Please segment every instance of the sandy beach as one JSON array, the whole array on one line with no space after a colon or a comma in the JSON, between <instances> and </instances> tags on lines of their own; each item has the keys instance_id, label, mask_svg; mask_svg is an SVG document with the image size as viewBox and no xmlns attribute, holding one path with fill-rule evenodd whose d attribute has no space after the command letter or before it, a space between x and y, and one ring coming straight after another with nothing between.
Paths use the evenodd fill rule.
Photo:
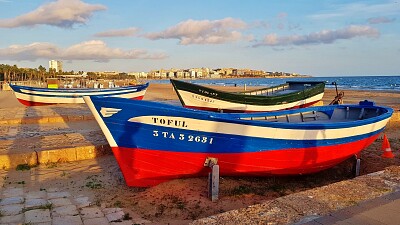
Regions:
<instances>
[{"instance_id":1,"label":"sandy beach","mask_svg":"<svg viewBox=\"0 0 400 225\"><path fill-rule=\"evenodd\" d=\"M365 90L366 91L359 90L338 90L340 91L344 91L344 97L343 99L345 104L358 104L359 101L367 100L372 101L379 105L383 105L391 107L396 110L400 110L400 93L398 92L371 91ZM171 84L150 84L150 85L143 100L156 101L178 101L178 98ZM0 91L0 109L4 108L25 107L19 103L11 91ZM336 91L333 89L325 89L325 93L323 99L324 105L329 104L333 100L336 95ZM238 86L239 87L227 86L209 86L214 88L226 91L240 91L244 90L244 87ZM247 87L247 90L256 89L260 87Z\"/></svg>"},{"instance_id":2,"label":"sandy beach","mask_svg":"<svg viewBox=\"0 0 400 225\"><path fill-rule=\"evenodd\" d=\"M180 179L167 182L151 188L132 188L125 185L117 164L113 156L106 156L92 161L88 161L52 164L59 172L58 177L51 177L48 172L44 182L34 178L31 183L29 177L36 173L38 168L51 169L43 165L21 175L17 175L22 172L10 170L6 174L9 178L7 182L17 182L24 176L26 180L25 187L36 188L41 188L46 185L68 189L69 191L91 197L95 204L121 207L133 217L141 218L152 222L149 224L187 224L194 220L227 211L265 202L283 196L341 181L351 179L351 162L347 161L334 168L313 175L289 177L265 177L259 178L237 177L222 177L220 181L220 200L215 203L208 200L206 191L207 183L206 178L200 178ZM396 153L396 159L382 159L381 154L382 140L378 140L361 153L362 164L361 174L367 174L382 170L390 166L400 166L400 160ZM400 109L400 93L344 90L344 103L357 103L366 99L373 101L378 105L383 105L391 107L397 111ZM173 101L178 104L178 98L170 84L151 84L143 100L158 101ZM0 96L0 109L24 108L26 107L19 103L11 91L1 91ZM387 132L394 150L400 149L400 142L396 141L400 136L399 131L391 129ZM325 105L332 101L336 94L334 89L326 89L323 101ZM241 91L244 87L222 87L215 87L227 91ZM100 188L86 188L88 181L100 184ZM5 180L2 185L6 185Z\"/></svg>"}]
</instances>

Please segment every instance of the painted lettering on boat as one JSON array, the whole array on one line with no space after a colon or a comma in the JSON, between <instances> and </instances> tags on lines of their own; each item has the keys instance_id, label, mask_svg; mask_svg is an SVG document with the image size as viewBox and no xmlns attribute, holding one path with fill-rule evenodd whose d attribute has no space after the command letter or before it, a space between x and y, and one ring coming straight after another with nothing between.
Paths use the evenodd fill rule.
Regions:
<instances>
[{"instance_id":1,"label":"painted lettering on boat","mask_svg":"<svg viewBox=\"0 0 400 225\"><path fill-rule=\"evenodd\" d=\"M208 90L199 89L199 91L200 93L212 96L218 96L218 93L212 92L206 91Z\"/></svg>"},{"instance_id":2,"label":"painted lettering on boat","mask_svg":"<svg viewBox=\"0 0 400 225\"><path fill-rule=\"evenodd\" d=\"M180 120L172 119L162 118L152 117L152 120L154 124L159 124L171 126L180 127L187 127L187 125L185 121L184 120Z\"/></svg>"},{"instance_id":3,"label":"painted lettering on boat","mask_svg":"<svg viewBox=\"0 0 400 225\"><path fill-rule=\"evenodd\" d=\"M193 142L207 144L213 144L213 137L204 136L200 135L187 135L180 133L176 134L172 132L164 131L153 130L153 136L155 137L159 137L167 139L172 139L182 141Z\"/></svg>"},{"instance_id":4,"label":"painted lettering on boat","mask_svg":"<svg viewBox=\"0 0 400 225\"><path fill-rule=\"evenodd\" d=\"M207 97L197 95L193 94L192 93L192 98L206 102L209 102L212 103L216 101L212 99Z\"/></svg>"}]
</instances>

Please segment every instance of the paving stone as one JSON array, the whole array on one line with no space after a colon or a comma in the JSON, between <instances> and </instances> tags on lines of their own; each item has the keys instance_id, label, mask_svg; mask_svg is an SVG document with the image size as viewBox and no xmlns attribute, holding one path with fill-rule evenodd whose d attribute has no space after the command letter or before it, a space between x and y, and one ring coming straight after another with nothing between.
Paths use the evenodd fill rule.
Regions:
<instances>
[{"instance_id":1,"label":"paving stone","mask_svg":"<svg viewBox=\"0 0 400 225\"><path fill-rule=\"evenodd\" d=\"M50 205L48 204L52 204L47 200L43 199L27 199L25 202L25 209L30 209L40 207L44 207Z\"/></svg>"},{"instance_id":2,"label":"paving stone","mask_svg":"<svg viewBox=\"0 0 400 225\"><path fill-rule=\"evenodd\" d=\"M48 188L47 191L49 193L58 192L61 191L57 188Z\"/></svg>"},{"instance_id":3,"label":"paving stone","mask_svg":"<svg viewBox=\"0 0 400 225\"><path fill-rule=\"evenodd\" d=\"M25 218L25 222L26 224L33 223L42 223L51 222L50 211L47 209L37 209L33 210L30 210L25 212L24 214Z\"/></svg>"},{"instance_id":4,"label":"paving stone","mask_svg":"<svg viewBox=\"0 0 400 225\"><path fill-rule=\"evenodd\" d=\"M91 205L91 202L90 202L88 197L77 197L79 198L76 198L75 197L74 202L78 208L82 208L87 207Z\"/></svg>"},{"instance_id":5,"label":"paving stone","mask_svg":"<svg viewBox=\"0 0 400 225\"><path fill-rule=\"evenodd\" d=\"M120 208L103 208L102 210L104 214L109 214L121 211L123 210Z\"/></svg>"},{"instance_id":6,"label":"paving stone","mask_svg":"<svg viewBox=\"0 0 400 225\"><path fill-rule=\"evenodd\" d=\"M18 214L22 213L23 205L21 204L17 204L13 205L10 205L0 206L0 214L4 216L18 215Z\"/></svg>"},{"instance_id":7,"label":"paving stone","mask_svg":"<svg viewBox=\"0 0 400 225\"><path fill-rule=\"evenodd\" d=\"M103 217L99 218L95 218L87 219L83 221L84 225L109 225L109 223L107 219Z\"/></svg>"},{"instance_id":8,"label":"paving stone","mask_svg":"<svg viewBox=\"0 0 400 225\"><path fill-rule=\"evenodd\" d=\"M6 198L19 196L23 196L23 189L21 188L8 188L3 191L3 197Z\"/></svg>"},{"instance_id":9,"label":"paving stone","mask_svg":"<svg viewBox=\"0 0 400 225\"><path fill-rule=\"evenodd\" d=\"M25 199L45 199L47 197L47 193L44 191L29 191L31 192L27 192L25 196Z\"/></svg>"},{"instance_id":10,"label":"paving stone","mask_svg":"<svg viewBox=\"0 0 400 225\"><path fill-rule=\"evenodd\" d=\"M1 216L0 219L0 224L11 224L15 223L20 224L24 223L24 214L20 213L22 214L20 214L9 216Z\"/></svg>"},{"instance_id":11,"label":"paving stone","mask_svg":"<svg viewBox=\"0 0 400 225\"><path fill-rule=\"evenodd\" d=\"M55 216L57 217L53 217L53 224L56 225L82 225L83 223L80 217L81 216Z\"/></svg>"},{"instance_id":12,"label":"paving stone","mask_svg":"<svg viewBox=\"0 0 400 225\"><path fill-rule=\"evenodd\" d=\"M58 207L67 205L71 205L73 203L69 200L71 199L65 198L56 198L48 200L52 203L53 207Z\"/></svg>"},{"instance_id":13,"label":"paving stone","mask_svg":"<svg viewBox=\"0 0 400 225\"><path fill-rule=\"evenodd\" d=\"M66 198L71 196L72 195L68 192L48 192L47 195L48 199L62 198Z\"/></svg>"},{"instance_id":14,"label":"paving stone","mask_svg":"<svg viewBox=\"0 0 400 225\"><path fill-rule=\"evenodd\" d=\"M100 208L96 207L91 207L89 208L82 208L80 212L81 215L84 220L87 219L93 218L104 217L104 215Z\"/></svg>"},{"instance_id":15,"label":"paving stone","mask_svg":"<svg viewBox=\"0 0 400 225\"><path fill-rule=\"evenodd\" d=\"M71 216L78 215L79 213L75 205L65 205L67 206L62 206L54 208L52 211L53 215L56 216L67 216L67 215Z\"/></svg>"},{"instance_id":16,"label":"paving stone","mask_svg":"<svg viewBox=\"0 0 400 225\"><path fill-rule=\"evenodd\" d=\"M117 221L122 220L125 214L123 211L117 211L119 212L109 213L111 214L106 214L106 218L107 218L109 222Z\"/></svg>"},{"instance_id":17,"label":"paving stone","mask_svg":"<svg viewBox=\"0 0 400 225\"><path fill-rule=\"evenodd\" d=\"M10 198L5 198L0 200L0 206L8 205L17 204L22 204L24 202L24 198L22 197L8 197Z\"/></svg>"}]
</instances>

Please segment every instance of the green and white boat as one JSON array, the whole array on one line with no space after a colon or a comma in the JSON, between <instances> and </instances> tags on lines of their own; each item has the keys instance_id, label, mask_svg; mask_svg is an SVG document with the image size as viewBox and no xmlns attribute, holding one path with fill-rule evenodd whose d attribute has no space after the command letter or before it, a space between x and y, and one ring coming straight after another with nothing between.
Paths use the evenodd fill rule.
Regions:
<instances>
[{"instance_id":1,"label":"green and white boat","mask_svg":"<svg viewBox=\"0 0 400 225\"><path fill-rule=\"evenodd\" d=\"M304 108L318 103L324 95L325 83L321 81L289 81L281 85L253 90L240 92L228 92L219 90L204 86L178 80L170 79L171 82L183 106L189 108L211 111L224 112L264 112L298 108Z\"/></svg>"}]
</instances>

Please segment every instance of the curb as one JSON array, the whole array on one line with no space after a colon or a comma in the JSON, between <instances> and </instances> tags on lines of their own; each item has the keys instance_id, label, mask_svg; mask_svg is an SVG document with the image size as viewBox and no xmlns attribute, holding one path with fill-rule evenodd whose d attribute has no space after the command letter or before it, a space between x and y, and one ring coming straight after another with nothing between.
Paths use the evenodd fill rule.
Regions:
<instances>
[{"instance_id":1,"label":"curb","mask_svg":"<svg viewBox=\"0 0 400 225\"><path fill-rule=\"evenodd\" d=\"M112 154L111 147L108 144L104 145L92 145L69 148L53 149L54 150L34 151L27 153L10 154L4 155L0 155L0 169L5 169L16 168L18 165L25 164L32 166L40 164L63 162L80 161L78 160L93 159L102 156Z\"/></svg>"},{"instance_id":2,"label":"curb","mask_svg":"<svg viewBox=\"0 0 400 225\"><path fill-rule=\"evenodd\" d=\"M0 125L7 125L26 124L38 124L51 123L68 122L83 121L94 120L94 116L92 115L67 115L63 116L45 117L27 117L23 118L13 119L0 120Z\"/></svg>"}]
</instances>

